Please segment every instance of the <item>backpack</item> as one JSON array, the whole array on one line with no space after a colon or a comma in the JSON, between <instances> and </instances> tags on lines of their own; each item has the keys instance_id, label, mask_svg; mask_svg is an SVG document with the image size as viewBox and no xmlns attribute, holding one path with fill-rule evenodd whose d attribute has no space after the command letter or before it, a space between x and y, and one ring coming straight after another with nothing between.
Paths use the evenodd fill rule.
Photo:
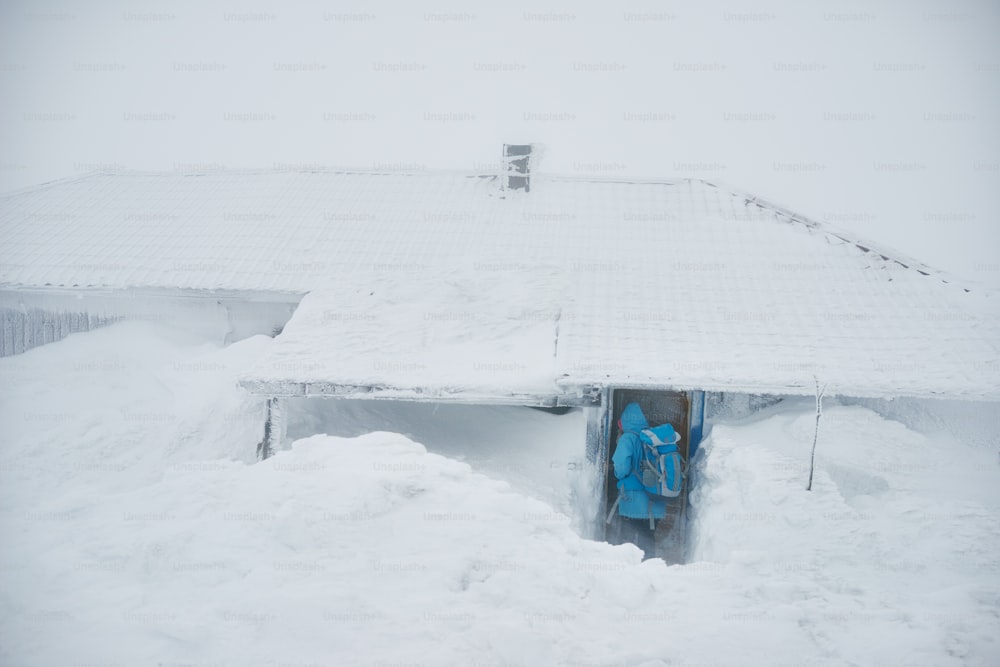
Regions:
<instances>
[{"instance_id":1,"label":"backpack","mask_svg":"<svg viewBox=\"0 0 1000 667\"><path fill-rule=\"evenodd\" d=\"M681 456L676 445L669 443L674 432L673 428L669 423L656 427L642 430L638 435L642 448L642 454L638 463L637 477L644 488L651 496L665 498L674 498L680 495L686 474Z\"/></svg>"}]
</instances>

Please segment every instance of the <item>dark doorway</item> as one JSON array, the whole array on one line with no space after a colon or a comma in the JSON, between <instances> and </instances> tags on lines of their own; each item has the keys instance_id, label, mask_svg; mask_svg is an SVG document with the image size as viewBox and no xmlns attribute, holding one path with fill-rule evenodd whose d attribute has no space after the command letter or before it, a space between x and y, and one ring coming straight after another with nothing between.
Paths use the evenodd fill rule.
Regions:
<instances>
[{"instance_id":1,"label":"dark doorway","mask_svg":"<svg viewBox=\"0 0 1000 667\"><path fill-rule=\"evenodd\" d=\"M638 403L651 426L670 423L682 437L678 447L683 459L687 463L691 432L690 427L690 401L688 393L645 389L611 389L611 428L607 467L607 495L609 507L617 496L616 480L611 461L620 432L618 421L625 406L631 402ZM681 495L669 503L666 518L657 522L656 533L657 555L670 563L684 563L686 505L687 491L687 487ZM617 516L607 527L606 540L617 543L618 523Z\"/></svg>"}]
</instances>

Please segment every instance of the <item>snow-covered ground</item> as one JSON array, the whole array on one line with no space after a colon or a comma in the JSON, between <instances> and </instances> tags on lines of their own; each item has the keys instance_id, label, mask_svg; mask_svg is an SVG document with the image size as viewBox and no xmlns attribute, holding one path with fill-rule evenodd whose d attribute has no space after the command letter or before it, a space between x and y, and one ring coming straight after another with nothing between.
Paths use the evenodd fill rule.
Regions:
<instances>
[{"instance_id":1,"label":"snow-covered ground","mask_svg":"<svg viewBox=\"0 0 1000 667\"><path fill-rule=\"evenodd\" d=\"M641 562L638 549L583 540L573 529L573 487L583 446L581 412L558 416L528 409L350 403L298 406L294 437L319 428L334 434L299 438L291 448L262 463L253 463L260 428L261 402L236 388L235 379L271 342L255 337L225 348L155 325L127 323L71 337L0 362L0 536L0 665L342 665L347 664L492 665L994 665L1000 663L1000 483L995 441L970 444L939 432L927 436L860 406L830 403L823 414L813 491L804 491L814 415L810 401L783 403L744 421L716 424L697 461L688 564L668 567L660 560Z\"/></svg>"},{"instance_id":2,"label":"snow-covered ground","mask_svg":"<svg viewBox=\"0 0 1000 667\"><path fill-rule=\"evenodd\" d=\"M467 463L478 472L507 482L516 491L540 500L581 522L587 513L580 510L584 499L579 497L589 480L580 478L587 468L583 445L586 435L586 421L581 410L559 416L532 409L509 406L484 406L387 401L302 399L289 404L289 439L320 433L344 437L353 437L374 431L386 431L402 434L426 447L430 452ZM588 529L582 523L575 526L581 533Z\"/></svg>"}]
</instances>

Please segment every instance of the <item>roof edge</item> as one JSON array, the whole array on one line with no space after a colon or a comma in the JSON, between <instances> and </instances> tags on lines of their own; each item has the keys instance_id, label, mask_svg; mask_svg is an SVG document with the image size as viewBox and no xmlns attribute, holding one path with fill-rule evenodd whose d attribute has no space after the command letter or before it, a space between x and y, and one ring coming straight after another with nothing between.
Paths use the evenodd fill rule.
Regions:
<instances>
[{"instance_id":1,"label":"roof edge","mask_svg":"<svg viewBox=\"0 0 1000 667\"><path fill-rule=\"evenodd\" d=\"M52 297L67 297L74 298L104 296L123 296L149 298L207 298L240 299L248 301L268 301L275 300L298 303L309 292L293 290L280 289L201 287L169 287L153 285L115 286L80 286L15 284L0 282L0 298L12 295L31 295L36 294Z\"/></svg>"},{"instance_id":2,"label":"roof edge","mask_svg":"<svg viewBox=\"0 0 1000 667\"><path fill-rule=\"evenodd\" d=\"M600 394L589 387L585 390L554 387L551 391L530 391L497 390L455 387L427 387L345 383L333 381L320 381L268 380L245 377L238 380L238 385L251 394L282 398L305 397L380 400L396 400L426 402L478 404L482 403L520 405L542 407L584 407L600 404Z\"/></svg>"},{"instance_id":3,"label":"roof edge","mask_svg":"<svg viewBox=\"0 0 1000 667\"><path fill-rule=\"evenodd\" d=\"M337 174L379 176L401 176L448 175L470 178L500 178L500 170L490 171L479 169L437 169L425 168L400 162L400 168L376 168L380 163L375 163L376 167L369 168L353 166L319 165L312 169L306 164L286 168L252 167L158 170L125 169L121 170L98 170L45 181L0 193L0 199L12 197L50 188L80 180L100 176L147 177L191 177L213 174L246 175L301 174ZM587 175L533 172L531 177L536 178L592 183L612 183L658 185L675 185L703 180L683 177L663 178L596 177ZM402 168L409 166L416 168Z\"/></svg>"}]
</instances>

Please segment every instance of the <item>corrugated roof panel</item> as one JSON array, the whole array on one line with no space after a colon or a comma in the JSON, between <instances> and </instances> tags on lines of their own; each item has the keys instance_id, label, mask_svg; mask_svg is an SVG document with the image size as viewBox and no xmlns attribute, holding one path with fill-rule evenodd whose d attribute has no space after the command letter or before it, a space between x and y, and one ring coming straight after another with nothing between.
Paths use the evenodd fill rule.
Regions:
<instances>
[{"instance_id":1,"label":"corrugated roof panel","mask_svg":"<svg viewBox=\"0 0 1000 667\"><path fill-rule=\"evenodd\" d=\"M0 198L0 287L66 286L184 288L312 292L251 378L258 382L312 379L326 382L404 384L512 392L609 383L811 392L813 373L831 383L831 390L865 395L947 394L998 398L998 318L943 277L909 259L885 260L890 254L748 196L698 181L632 182L533 176L532 193L501 193L496 179L451 173L219 172L201 174L105 174L56 183ZM373 320L345 317L361 306L352 288L371 283L385 293ZM369 373L376 362L394 354L429 366L425 370L388 367ZM460 354L485 356L479 373L464 374L449 364ZM430 304L422 322L400 295Z\"/></svg>"}]
</instances>

